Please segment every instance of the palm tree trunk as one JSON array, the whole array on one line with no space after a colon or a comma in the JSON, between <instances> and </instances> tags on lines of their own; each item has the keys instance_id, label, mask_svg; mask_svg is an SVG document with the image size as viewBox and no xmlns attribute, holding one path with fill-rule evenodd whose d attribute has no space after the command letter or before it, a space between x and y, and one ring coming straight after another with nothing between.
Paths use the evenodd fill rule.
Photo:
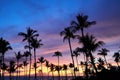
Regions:
<instances>
[{"instance_id":1,"label":"palm tree trunk","mask_svg":"<svg viewBox=\"0 0 120 80\"><path fill-rule=\"evenodd\" d=\"M74 76L76 79L75 67L73 56L71 44L70 38L69 37L68 41L70 49L71 56L73 65L74 65Z\"/></svg>"},{"instance_id":2,"label":"palm tree trunk","mask_svg":"<svg viewBox=\"0 0 120 80\"><path fill-rule=\"evenodd\" d=\"M18 75L19 69L16 70L18 70L17 73L17 80L18 80ZM19 63L18 60L17 58L17 60L17 68Z\"/></svg>"},{"instance_id":3,"label":"palm tree trunk","mask_svg":"<svg viewBox=\"0 0 120 80\"><path fill-rule=\"evenodd\" d=\"M43 76L42 65L42 61L41 63L41 67L42 79L43 80Z\"/></svg>"},{"instance_id":4,"label":"palm tree trunk","mask_svg":"<svg viewBox=\"0 0 120 80\"><path fill-rule=\"evenodd\" d=\"M37 78L36 69L37 64L36 61L36 49L34 47L34 58L35 70L35 80Z\"/></svg>"},{"instance_id":5,"label":"palm tree trunk","mask_svg":"<svg viewBox=\"0 0 120 80\"><path fill-rule=\"evenodd\" d=\"M65 70L66 80L68 80L67 77L67 70Z\"/></svg>"},{"instance_id":6,"label":"palm tree trunk","mask_svg":"<svg viewBox=\"0 0 120 80\"><path fill-rule=\"evenodd\" d=\"M10 73L10 80L12 80L11 73L10 71L9 75Z\"/></svg>"},{"instance_id":7,"label":"palm tree trunk","mask_svg":"<svg viewBox=\"0 0 120 80\"><path fill-rule=\"evenodd\" d=\"M106 65L108 69L108 64L105 56L104 57L106 64Z\"/></svg>"},{"instance_id":8,"label":"palm tree trunk","mask_svg":"<svg viewBox=\"0 0 120 80\"><path fill-rule=\"evenodd\" d=\"M3 70L2 73L2 80L4 80L4 74L5 70ZM3 60L2 58L4 64L4 52L3 54Z\"/></svg>"},{"instance_id":9,"label":"palm tree trunk","mask_svg":"<svg viewBox=\"0 0 120 80\"><path fill-rule=\"evenodd\" d=\"M91 52L89 53L90 55L91 62L96 72L96 75L98 73L97 69L95 65L93 56Z\"/></svg>"},{"instance_id":10,"label":"palm tree trunk","mask_svg":"<svg viewBox=\"0 0 120 80\"><path fill-rule=\"evenodd\" d=\"M120 68L118 61L117 63L116 61L118 68Z\"/></svg>"},{"instance_id":11,"label":"palm tree trunk","mask_svg":"<svg viewBox=\"0 0 120 80\"><path fill-rule=\"evenodd\" d=\"M27 78L27 66L26 64L25 70L26 76L26 80ZM26 63L27 61L27 56L26 58Z\"/></svg>"},{"instance_id":12,"label":"palm tree trunk","mask_svg":"<svg viewBox=\"0 0 120 80\"><path fill-rule=\"evenodd\" d=\"M82 27L81 29L82 37L84 37L84 31Z\"/></svg>"},{"instance_id":13,"label":"palm tree trunk","mask_svg":"<svg viewBox=\"0 0 120 80\"><path fill-rule=\"evenodd\" d=\"M89 76L88 75L88 61L87 63L88 59L87 54L86 52L86 56L85 67L85 73L87 80Z\"/></svg>"},{"instance_id":14,"label":"palm tree trunk","mask_svg":"<svg viewBox=\"0 0 120 80\"><path fill-rule=\"evenodd\" d=\"M54 74L52 70L52 76L53 80L54 80Z\"/></svg>"},{"instance_id":15,"label":"palm tree trunk","mask_svg":"<svg viewBox=\"0 0 120 80\"><path fill-rule=\"evenodd\" d=\"M30 56L30 60L29 71L29 79L27 80L30 80L31 70L31 51L30 46L30 42L28 40L29 48Z\"/></svg>"},{"instance_id":16,"label":"palm tree trunk","mask_svg":"<svg viewBox=\"0 0 120 80\"><path fill-rule=\"evenodd\" d=\"M59 62L59 55L58 57L58 80L60 80L60 72L59 69L60 71Z\"/></svg>"}]
</instances>

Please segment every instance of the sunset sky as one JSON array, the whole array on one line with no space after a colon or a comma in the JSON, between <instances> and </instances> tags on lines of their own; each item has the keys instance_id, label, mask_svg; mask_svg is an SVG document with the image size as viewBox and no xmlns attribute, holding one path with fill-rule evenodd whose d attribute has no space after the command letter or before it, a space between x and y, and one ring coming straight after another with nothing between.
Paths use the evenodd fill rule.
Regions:
<instances>
[{"instance_id":1,"label":"sunset sky","mask_svg":"<svg viewBox=\"0 0 120 80\"><path fill-rule=\"evenodd\" d=\"M89 16L89 20L94 20L98 23L97 24L90 27L91 28L86 29L86 32L89 32L90 34L94 34L98 40L103 40L106 44L101 48L106 48L110 50L108 54L107 60L111 62L112 57L113 53L119 49L120 45L120 0L0 0L0 37L2 37L6 40L9 41L13 49L12 51L7 52L5 56L6 60L11 60L15 58L14 52L15 52L19 51L24 52L24 46L27 42L22 42L23 37L18 36L19 31L20 32L26 32L26 27L30 27L33 29L37 30L40 35L39 39L42 39L43 46L37 50L37 57L43 56L44 57L51 62L56 64L57 60L57 58L52 56L56 50L62 52L63 56L60 61L61 64L65 63L67 64L71 62L70 54L69 53L69 49L67 41L66 40L63 44L63 39L59 34L64 28L69 26L72 20L76 20L76 16L80 13L82 13ZM79 46L77 42L77 40L76 40L72 42L73 49ZM97 53L93 54L96 55L96 54Z\"/></svg>"}]
</instances>

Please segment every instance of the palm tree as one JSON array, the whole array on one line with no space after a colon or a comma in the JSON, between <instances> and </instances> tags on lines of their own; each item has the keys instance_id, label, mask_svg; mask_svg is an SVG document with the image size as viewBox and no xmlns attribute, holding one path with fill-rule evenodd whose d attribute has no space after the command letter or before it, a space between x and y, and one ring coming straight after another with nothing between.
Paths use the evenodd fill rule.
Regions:
<instances>
[{"instance_id":1,"label":"palm tree","mask_svg":"<svg viewBox=\"0 0 120 80\"><path fill-rule=\"evenodd\" d=\"M76 21L72 21L71 24L75 29L74 30L75 32L81 30L82 36L83 38L84 34L84 28L87 28L91 26L92 25L96 24L96 21L88 21L88 16L87 15L79 14L75 17L77 18L77 23Z\"/></svg>"},{"instance_id":2,"label":"palm tree","mask_svg":"<svg viewBox=\"0 0 120 80\"><path fill-rule=\"evenodd\" d=\"M48 75L47 73L49 79L49 74L48 69L50 66L49 61L45 60L45 65L47 68Z\"/></svg>"},{"instance_id":3,"label":"palm tree","mask_svg":"<svg viewBox=\"0 0 120 80\"><path fill-rule=\"evenodd\" d=\"M119 52L115 52L113 56L115 59L114 60L116 63L118 67L119 68L120 68L119 64L120 60L120 56Z\"/></svg>"},{"instance_id":4,"label":"palm tree","mask_svg":"<svg viewBox=\"0 0 120 80\"><path fill-rule=\"evenodd\" d=\"M4 64L4 58L5 56L4 57L5 53L9 50L12 50L12 47L11 47L9 42L5 40L1 37L0 40L0 54L2 54L2 64ZM4 80L4 71L3 69L2 76L2 80Z\"/></svg>"},{"instance_id":5,"label":"palm tree","mask_svg":"<svg viewBox=\"0 0 120 80\"><path fill-rule=\"evenodd\" d=\"M10 74L10 80L12 80L12 73L16 71L15 62L16 61L11 60L9 63L9 67L8 71Z\"/></svg>"},{"instance_id":6,"label":"palm tree","mask_svg":"<svg viewBox=\"0 0 120 80\"><path fill-rule=\"evenodd\" d=\"M50 66L50 70L52 73L52 77L53 79L51 80L54 80L54 73L53 72L55 68L55 65L51 63Z\"/></svg>"},{"instance_id":7,"label":"palm tree","mask_svg":"<svg viewBox=\"0 0 120 80\"><path fill-rule=\"evenodd\" d=\"M59 57L63 55L62 54L62 53L58 51L56 51L53 56L54 56L58 57L58 70L57 68L59 79L57 80L60 80L60 76L59 67Z\"/></svg>"},{"instance_id":8,"label":"palm tree","mask_svg":"<svg viewBox=\"0 0 120 80\"><path fill-rule=\"evenodd\" d=\"M66 64L63 64L63 70L65 71L66 79L64 80L68 80L67 77L67 69L68 69Z\"/></svg>"},{"instance_id":9,"label":"palm tree","mask_svg":"<svg viewBox=\"0 0 120 80\"><path fill-rule=\"evenodd\" d=\"M77 68L79 68L78 59L79 54L80 56L79 49L80 48L76 48L73 52L73 56L77 57L76 58Z\"/></svg>"},{"instance_id":10,"label":"palm tree","mask_svg":"<svg viewBox=\"0 0 120 80\"><path fill-rule=\"evenodd\" d=\"M42 80L43 80L43 76L42 65L45 61L44 57L39 57L41 58L38 58L40 65L41 63L41 68L42 76Z\"/></svg>"},{"instance_id":11,"label":"palm tree","mask_svg":"<svg viewBox=\"0 0 120 80\"><path fill-rule=\"evenodd\" d=\"M73 64L71 62L69 65L70 70L71 69L73 68L75 71L75 68ZM72 78L73 76L73 74L71 70Z\"/></svg>"},{"instance_id":12,"label":"palm tree","mask_svg":"<svg viewBox=\"0 0 120 80\"><path fill-rule=\"evenodd\" d=\"M24 77L26 75L27 77L27 70L26 72L27 68L27 64L28 65L27 61L23 61L24 71Z\"/></svg>"},{"instance_id":13,"label":"palm tree","mask_svg":"<svg viewBox=\"0 0 120 80\"><path fill-rule=\"evenodd\" d=\"M106 59L107 53L108 51L109 53L109 50L105 48L103 48L100 50L99 51L98 55L100 55L104 57L106 64L107 66L108 64Z\"/></svg>"},{"instance_id":14,"label":"palm tree","mask_svg":"<svg viewBox=\"0 0 120 80\"><path fill-rule=\"evenodd\" d=\"M37 65L36 60L36 49L41 47L43 44L40 42L43 40L39 39L41 40L37 40L37 37L36 39L32 38L31 43L31 45L34 50L34 61L35 67L34 65L35 69L35 80L37 78L36 69Z\"/></svg>"},{"instance_id":15,"label":"palm tree","mask_svg":"<svg viewBox=\"0 0 120 80\"><path fill-rule=\"evenodd\" d=\"M63 37L63 42L64 40L68 40L69 47L70 49L71 57L73 65L76 65L74 64L73 53L71 43L71 37L73 39L77 36L74 35L72 30L71 27L68 27L64 29L64 31L60 32L60 35L65 37ZM76 79L76 75L74 70L74 76Z\"/></svg>"},{"instance_id":16,"label":"palm tree","mask_svg":"<svg viewBox=\"0 0 120 80\"><path fill-rule=\"evenodd\" d=\"M25 51L23 55L24 58L25 56L25 60L28 65L27 61L27 58L32 54L28 51ZM27 76L27 64L26 67L26 72L25 70L26 74L26 78Z\"/></svg>"},{"instance_id":17,"label":"palm tree","mask_svg":"<svg viewBox=\"0 0 120 80\"><path fill-rule=\"evenodd\" d=\"M94 62L94 58L92 53L95 51L97 50L95 49L97 49L104 44L103 41L97 41L97 39L92 35L88 35L87 33L84 37L80 37L79 42L82 43L83 47L84 48L85 48L87 52L90 57L91 62L96 72L97 74L98 72Z\"/></svg>"},{"instance_id":18,"label":"palm tree","mask_svg":"<svg viewBox=\"0 0 120 80\"><path fill-rule=\"evenodd\" d=\"M15 55L17 60L17 65L18 69L17 74L17 80L19 80L20 76L20 72L19 61L22 57L22 55L20 51L19 50L17 54L15 51ZM19 73L18 74L18 72L19 72Z\"/></svg>"},{"instance_id":19,"label":"palm tree","mask_svg":"<svg viewBox=\"0 0 120 80\"><path fill-rule=\"evenodd\" d=\"M32 29L29 27L28 26L27 31L26 33L22 32L18 33L18 35L23 37L23 41L27 41L28 43L28 48L30 53L31 53L31 39L39 36L40 35L35 33L38 31ZM32 64L31 59L32 59L30 54L30 63L29 74L29 80L30 80L31 68L31 62Z\"/></svg>"},{"instance_id":20,"label":"palm tree","mask_svg":"<svg viewBox=\"0 0 120 80\"><path fill-rule=\"evenodd\" d=\"M6 63L2 63L1 68L3 70L2 75L2 80L4 80L4 75L5 69L6 71L8 67Z\"/></svg>"}]
</instances>

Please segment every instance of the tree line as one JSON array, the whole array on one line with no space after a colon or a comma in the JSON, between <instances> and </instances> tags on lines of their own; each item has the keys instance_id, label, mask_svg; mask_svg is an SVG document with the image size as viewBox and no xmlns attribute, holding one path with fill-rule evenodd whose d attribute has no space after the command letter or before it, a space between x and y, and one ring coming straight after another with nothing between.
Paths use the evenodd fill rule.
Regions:
<instances>
[{"instance_id":1,"label":"tree line","mask_svg":"<svg viewBox=\"0 0 120 80\"><path fill-rule=\"evenodd\" d=\"M34 79L37 80L39 75L38 76L39 72L41 74L40 76L41 80L44 80L43 65L44 63L47 69L47 76L49 80L49 75L51 71L52 76L52 80L54 80L54 72L57 71L58 73L58 80L61 80L61 71L64 71L65 73L65 80L68 80L68 70L71 70L72 78L77 80L78 76L81 80L88 80L92 77L96 77L100 75L103 71L108 71L112 70L120 72L119 62L120 60L120 50L114 53L113 58L117 65L117 67L113 67L109 62L108 63L106 57L109 51L109 50L105 48L101 48L105 43L102 41L97 40L95 36L89 33L86 33L84 30L96 24L96 21L88 21L88 16L83 14L79 14L76 16L76 20L72 21L71 22L69 27L64 28L64 30L60 32L60 36L63 38L63 42L66 40L68 42L68 46L70 51L70 54L72 62L69 63L71 64L66 64L60 65L60 57L63 56L62 52L58 51L54 52L53 56L57 57L58 63L58 65L54 65L54 63L51 63L46 59L42 56L41 57L37 59L36 56L37 53L36 50L41 47L45 45L43 44L42 43L42 39L39 39L39 35L37 31L29 27L28 27L26 32L19 32L18 35L23 37L22 41L27 43L24 46L25 50L26 50L23 55L20 51L14 53L15 55L16 61L13 60L9 61L9 64L6 64L5 61L5 54L8 50L12 50L12 48L9 42L1 37L0 40L0 52L1 56L0 61L0 78L1 80L5 80L5 72L8 72L9 74L10 80L12 80L12 75L13 77L15 72L17 74L16 79L16 80L20 80L21 67L23 70L24 68L24 74L26 77L26 79L30 80L31 78L31 70L34 69ZM77 40L80 47L76 47L76 48L74 51L72 47L72 43L71 39L73 39ZM97 49L98 51L98 55L103 56L103 58L101 57L98 58L97 62L96 62L94 54L93 54ZM79 74L80 68L84 68L82 70L84 74L85 77L79 77L82 75L76 75L76 72L78 72ZM85 56L83 57L84 61L79 61L80 55L81 55ZM23 58L25 58L26 59L22 62L19 61ZM33 55L34 63L32 63L32 55ZM84 66L85 67L80 67L80 66ZM37 69L40 68L39 70ZM32 53L33 50L33 54ZM75 56L75 60L74 58ZM29 67L28 65L29 63ZM100 48L102 49L99 49ZM113 69L114 68L116 69Z\"/></svg>"}]
</instances>

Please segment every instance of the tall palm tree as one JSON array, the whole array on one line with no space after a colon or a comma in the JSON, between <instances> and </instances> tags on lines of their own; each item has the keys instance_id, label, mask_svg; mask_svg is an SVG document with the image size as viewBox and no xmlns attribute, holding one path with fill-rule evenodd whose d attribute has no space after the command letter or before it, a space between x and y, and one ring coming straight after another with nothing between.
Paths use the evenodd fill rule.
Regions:
<instances>
[{"instance_id":1,"label":"tall palm tree","mask_svg":"<svg viewBox=\"0 0 120 80\"><path fill-rule=\"evenodd\" d=\"M98 55L100 55L104 57L106 64L107 66L108 64L106 59L107 53L108 51L109 53L109 50L105 48L103 48L100 50L99 51Z\"/></svg>"},{"instance_id":2,"label":"tall palm tree","mask_svg":"<svg viewBox=\"0 0 120 80\"><path fill-rule=\"evenodd\" d=\"M76 16L77 20L78 21L72 21L71 24L75 29L74 30L75 32L81 30L82 36L83 38L84 34L84 28L87 28L91 26L92 25L96 24L96 21L88 21L88 16L87 15L79 14Z\"/></svg>"},{"instance_id":3,"label":"tall palm tree","mask_svg":"<svg viewBox=\"0 0 120 80\"><path fill-rule=\"evenodd\" d=\"M36 60L36 49L41 47L43 44L40 42L43 40L39 39L41 40L37 40L37 38L32 38L31 43L32 48L34 49L34 61L35 67L34 65L35 69L35 80L37 78L36 69L37 65Z\"/></svg>"},{"instance_id":4,"label":"tall palm tree","mask_svg":"<svg viewBox=\"0 0 120 80\"><path fill-rule=\"evenodd\" d=\"M5 53L9 50L12 50L12 47L11 47L9 42L5 40L1 37L0 40L0 54L2 54L2 64L4 64L4 58L5 56L4 57ZM4 71L3 69L2 76L2 80L4 80Z\"/></svg>"},{"instance_id":5,"label":"tall palm tree","mask_svg":"<svg viewBox=\"0 0 120 80\"><path fill-rule=\"evenodd\" d=\"M113 56L115 59L114 60L116 63L118 67L119 68L120 68L119 64L120 60L120 56L119 52L115 52Z\"/></svg>"},{"instance_id":6,"label":"tall palm tree","mask_svg":"<svg viewBox=\"0 0 120 80\"><path fill-rule=\"evenodd\" d=\"M58 51L56 51L53 56L54 56L58 57L58 71L57 69L58 73L58 78L59 76L58 80L60 80L60 76L59 67L59 57L63 55L62 54L62 53Z\"/></svg>"},{"instance_id":7,"label":"tall palm tree","mask_svg":"<svg viewBox=\"0 0 120 80\"><path fill-rule=\"evenodd\" d=\"M66 64L63 64L63 70L65 71L66 79L64 80L68 80L67 75L67 69L68 69Z\"/></svg>"},{"instance_id":8,"label":"tall palm tree","mask_svg":"<svg viewBox=\"0 0 120 80\"><path fill-rule=\"evenodd\" d=\"M31 44L30 46L31 42L31 39L39 36L40 35L36 33L37 31L32 29L29 27L28 26L27 31L26 33L23 32L19 32L18 35L23 37L23 41L27 41L28 43L28 48L30 53L31 53ZM31 62L32 64L31 59L32 59L30 54L30 63L29 74L29 80L30 80L31 68Z\"/></svg>"},{"instance_id":9,"label":"tall palm tree","mask_svg":"<svg viewBox=\"0 0 120 80\"><path fill-rule=\"evenodd\" d=\"M63 41L68 40L68 42L70 50L72 62L75 67L73 56L73 53L71 43L71 37L73 39L77 36L74 35L72 30L71 27L68 27L64 29L65 30L59 33L61 34L59 35L64 36L63 39ZM74 70L74 76L76 79L76 75Z\"/></svg>"},{"instance_id":10,"label":"tall palm tree","mask_svg":"<svg viewBox=\"0 0 120 80\"><path fill-rule=\"evenodd\" d=\"M17 65L18 69L17 74L17 80L19 80L20 76L20 72L19 61L22 57L22 55L20 51L19 50L17 54L15 51L15 56L17 60Z\"/></svg>"},{"instance_id":11,"label":"tall palm tree","mask_svg":"<svg viewBox=\"0 0 120 80\"><path fill-rule=\"evenodd\" d=\"M39 57L41 58L38 58L40 65L41 63L41 68L42 76L42 80L43 80L43 72L42 65L45 61L44 57Z\"/></svg>"},{"instance_id":12,"label":"tall palm tree","mask_svg":"<svg viewBox=\"0 0 120 80\"><path fill-rule=\"evenodd\" d=\"M97 74L98 72L94 62L94 58L92 53L98 49L98 48L104 44L103 41L97 41L97 39L92 35L88 35L87 33L84 37L80 37L79 42L82 43L83 47L84 48L85 48L87 52L90 57L91 62L96 72Z\"/></svg>"}]
</instances>

